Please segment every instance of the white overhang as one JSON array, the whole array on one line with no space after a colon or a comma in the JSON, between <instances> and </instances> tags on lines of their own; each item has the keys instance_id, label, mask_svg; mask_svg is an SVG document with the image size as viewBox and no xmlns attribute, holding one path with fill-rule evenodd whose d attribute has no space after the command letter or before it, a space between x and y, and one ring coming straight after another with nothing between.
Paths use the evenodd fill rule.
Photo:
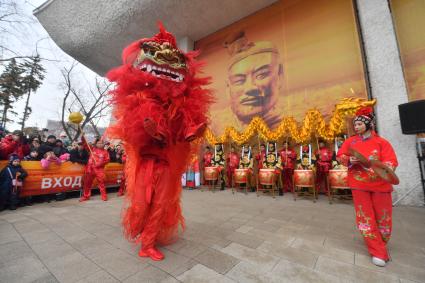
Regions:
<instances>
[{"instance_id":1,"label":"white overhang","mask_svg":"<svg viewBox=\"0 0 425 283\"><path fill-rule=\"evenodd\" d=\"M167 29L175 35L178 41L182 39L187 44L187 37L194 42L277 1L275 0L137 0L71 0L49 0L34 11L35 15L58 46L71 56L102 76L111 68L120 64L120 59L122 48L135 40L145 37L150 37L158 32L157 21L162 21Z\"/></svg>"}]
</instances>

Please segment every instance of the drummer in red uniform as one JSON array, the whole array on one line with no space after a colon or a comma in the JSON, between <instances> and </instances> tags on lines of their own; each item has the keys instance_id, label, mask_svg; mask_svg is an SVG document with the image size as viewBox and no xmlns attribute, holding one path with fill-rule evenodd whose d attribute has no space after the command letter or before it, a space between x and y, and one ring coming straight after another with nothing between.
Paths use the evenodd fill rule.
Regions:
<instances>
[{"instance_id":1,"label":"drummer in red uniform","mask_svg":"<svg viewBox=\"0 0 425 283\"><path fill-rule=\"evenodd\" d=\"M225 162L223 146L222 144L216 144L215 146L214 155L212 159L211 163L213 167L218 167L219 177L219 178L221 181L221 190L224 190L225 186L224 174Z\"/></svg>"},{"instance_id":2,"label":"drummer in red uniform","mask_svg":"<svg viewBox=\"0 0 425 283\"><path fill-rule=\"evenodd\" d=\"M282 170L282 184L283 188L282 188L285 192L292 191L293 189L293 175L297 157L297 153L294 149L290 147L290 145L288 141L286 141L283 145L283 149L279 152L281 159L283 169Z\"/></svg>"},{"instance_id":3,"label":"drummer in red uniform","mask_svg":"<svg viewBox=\"0 0 425 283\"><path fill-rule=\"evenodd\" d=\"M240 159L239 164L239 169L248 169L248 177L247 175L248 185L247 183L248 188L251 188L251 191L255 191L254 184L253 179L252 181L253 173L253 160L251 148L249 145L243 145Z\"/></svg>"},{"instance_id":4,"label":"drummer in red uniform","mask_svg":"<svg viewBox=\"0 0 425 283\"><path fill-rule=\"evenodd\" d=\"M332 158L333 154L331 150L327 147L325 142L321 139L318 143L319 148L315 152L314 154L316 158L316 187L317 193L322 192L327 192L327 176L331 168L332 170Z\"/></svg>"},{"instance_id":5,"label":"drummer in red uniform","mask_svg":"<svg viewBox=\"0 0 425 283\"><path fill-rule=\"evenodd\" d=\"M377 175L372 169L366 166L357 158L350 154L350 149L358 152L369 160L377 160L394 170L398 165L397 157L390 143L386 140L376 134L373 129L373 121L374 117L372 108L368 107L358 110L354 121L354 128L356 135L347 139L339 150L337 156L340 162L348 166L348 184L352 190L353 200L355 208L357 226L361 233L367 246L369 252L372 257L372 261L375 265L383 267L389 259L389 255L387 249L387 243L390 239L392 227L392 197L391 193L393 189L391 184Z\"/></svg>"},{"instance_id":6,"label":"drummer in red uniform","mask_svg":"<svg viewBox=\"0 0 425 283\"><path fill-rule=\"evenodd\" d=\"M281 180L280 176L282 168L282 165L281 158L277 151L275 142L270 141L267 145L266 154L265 160L264 160L262 168L269 169L275 169L275 174L277 174L277 182L279 189L279 195L283 195L283 191L281 185Z\"/></svg>"},{"instance_id":7,"label":"drummer in red uniform","mask_svg":"<svg viewBox=\"0 0 425 283\"><path fill-rule=\"evenodd\" d=\"M202 162L203 168L202 172L204 172L205 168L206 167L210 167L212 166L212 162L213 154L212 154L210 146L206 146L204 155L203 156ZM204 186L205 184L205 179L203 182Z\"/></svg>"},{"instance_id":8,"label":"drummer in red uniform","mask_svg":"<svg viewBox=\"0 0 425 283\"><path fill-rule=\"evenodd\" d=\"M232 187L233 185L233 176L236 168L237 169L239 165L239 157L235 150L234 146L232 145L229 153L226 160L226 167L227 181L227 185L228 187Z\"/></svg>"}]
</instances>

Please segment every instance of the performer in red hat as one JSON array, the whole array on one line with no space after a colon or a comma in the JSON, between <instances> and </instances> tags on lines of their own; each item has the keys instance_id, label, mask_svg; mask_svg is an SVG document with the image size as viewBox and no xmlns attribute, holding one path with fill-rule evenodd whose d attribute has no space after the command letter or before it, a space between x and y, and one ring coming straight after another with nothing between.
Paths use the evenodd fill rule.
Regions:
<instances>
[{"instance_id":1,"label":"performer in red hat","mask_svg":"<svg viewBox=\"0 0 425 283\"><path fill-rule=\"evenodd\" d=\"M282 171L282 181L283 189L285 192L292 191L293 189L293 177L295 165L296 163L297 155L296 151L292 148L290 146L288 141L286 141L283 148L280 152L279 154L280 154L283 170Z\"/></svg>"},{"instance_id":2,"label":"performer in red hat","mask_svg":"<svg viewBox=\"0 0 425 283\"><path fill-rule=\"evenodd\" d=\"M386 243L390 240L392 225L392 198L391 193L393 189L391 184L375 173L374 170L368 167L367 162L377 160L383 163L392 169L396 168L398 164L397 158L391 145L388 141L377 135L373 129L374 117L372 108L366 107L357 111L356 116L353 122L356 135L349 138L344 142L338 152L337 157L340 162L348 167L348 183L352 191L356 215L356 221L358 228L363 236L369 252L371 254L373 263L378 266L384 266L389 259ZM353 152L357 152L364 156L365 161L360 160L360 158L354 156Z\"/></svg>"},{"instance_id":3,"label":"performer in red hat","mask_svg":"<svg viewBox=\"0 0 425 283\"><path fill-rule=\"evenodd\" d=\"M333 155L332 151L328 148L323 140L318 140L318 148L315 152L316 160L316 187L317 193L323 192L327 192L327 176L329 171L332 167L332 159Z\"/></svg>"},{"instance_id":4,"label":"performer in red hat","mask_svg":"<svg viewBox=\"0 0 425 283\"><path fill-rule=\"evenodd\" d=\"M164 257L157 245L166 245L177 239L179 226L184 227L184 220L180 206L181 184L181 177L190 161L190 157L198 150L197 143L190 143L195 139L201 137L206 129L208 108L212 100L211 92L203 87L209 83L209 78L198 76L201 65L195 58L199 52L184 53L177 46L175 37L160 24L160 31L154 37L137 40L123 50L122 65L109 72L107 78L116 83L116 88L111 92L116 122L107 130L110 136L123 141L127 156L125 169L126 185L126 205L123 215L123 223L125 235L128 239L142 245L138 256L149 257L153 260L162 260Z\"/></svg>"},{"instance_id":5,"label":"performer in red hat","mask_svg":"<svg viewBox=\"0 0 425 283\"><path fill-rule=\"evenodd\" d=\"M234 146L232 145L229 153L226 160L226 164L227 184L228 187L232 187L233 181L233 176L236 168L237 169L239 165L239 157L235 150Z\"/></svg>"}]
</instances>

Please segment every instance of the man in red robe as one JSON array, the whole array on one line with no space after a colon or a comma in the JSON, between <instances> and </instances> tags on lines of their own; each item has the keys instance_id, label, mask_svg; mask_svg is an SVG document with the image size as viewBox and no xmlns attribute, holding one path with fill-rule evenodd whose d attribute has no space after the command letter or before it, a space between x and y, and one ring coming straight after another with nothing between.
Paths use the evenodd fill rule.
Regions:
<instances>
[{"instance_id":1,"label":"man in red robe","mask_svg":"<svg viewBox=\"0 0 425 283\"><path fill-rule=\"evenodd\" d=\"M202 167L202 172L204 172L205 167L210 167L212 166L212 162L213 154L211 151L211 150L210 146L206 146L204 155L203 156L202 163L203 169ZM205 180L203 180L203 184L205 185Z\"/></svg>"},{"instance_id":2,"label":"man in red robe","mask_svg":"<svg viewBox=\"0 0 425 283\"><path fill-rule=\"evenodd\" d=\"M348 167L348 183L352 191L354 205L356 213L356 223L363 237L374 264L383 267L389 259L389 255L387 249L387 243L390 239L392 227L392 185L377 175L372 169L367 167L360 163L358 159L350 154L350 148L355 150L361 154L369 160L378 160L394 170L398 165L397 158L391 144L386 140L376 134L373 130L373 119L374 117L372 108L361 108L356 114L354 121L354 128L356 135L349 138L344 142L338 152L337 157L340 162Z\"/></svg>"},{"instance_id":3,"label":"man in red robe","mask_svg":"<svg viewBox=\"0 0 425 283\"><path fill-rule=\"evenodd\" d=\"M282 170L282 183L284 192L292 191L293 189L293 176L294 170L296 163L297 155L296 151L292 148L290 147L289 142L286 141L283 146L284 146L282 150L279 152L281 159L283 169Z\"/></svg>"},{"instance_id":4,"label":"man in red robe","mask_svg":"<svg viewBox=\"0 0 425 283\"><path fill-rule=\"evenodd\" d=\"M328 176L329 171L332 167L332 158L333 154L331 150L326 146L326 143L322 140L320 140L318 144L319 148L315 151L316 161L316 189L318 193L321 192L327 192L327 174Z\"/></svg>"},{"instance_id":5,"label":"man in red robe","mask_svg":"<svg viewBox=\"0 0 425 283\"><path fill-rule=\"evenodd\" d=\"M239 165L239 156L235 151L235 149L233 145L232 145L229 153L226 160L227 169L226 167L227 181L227 185L228 187L232 187L233 183L233 176L236 168L237 169Z\"/></svg>"},{"instance_id":6,"label":"man in red robe","mask_svg":"<svg viewBox=\"0 0 425 283\"><path fill-rule=\"evenodd\" d=\"M104 145L103 141L99 138L94 142L94 147L90 147L83 135L82 140L86 148L89 149L90 155L88 162L85 169L85 177L83 187L83 195L80 199L80 202L86 201L90 199L91 195L91 189L94 179L97 179L99 189L101 194L102 201L107 201L107 197L105 183L105 175L104 168L109 161L110 161L110 157L108 151L104 149Z\"/></svg>"}]
</instances>

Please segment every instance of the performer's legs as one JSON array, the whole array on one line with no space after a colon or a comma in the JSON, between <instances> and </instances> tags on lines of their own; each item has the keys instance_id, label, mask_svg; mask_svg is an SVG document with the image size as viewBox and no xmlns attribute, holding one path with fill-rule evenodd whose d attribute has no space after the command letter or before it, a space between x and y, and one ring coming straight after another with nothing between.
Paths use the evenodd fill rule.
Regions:
<instances>
[{"instance_id":1,"label":"performer's legs","mask_svg":"<svg viewBox=\"0 0 425 283\"><path fill-rule=\"evenodd\" d=\"M232 187L233 176L233 172L232 168L228 167L227 168L226 172L227 176L227 187Z\"/></svg>"},{"instance_id":2,"label":"performer's legs","mask_svg":"<svg viewBox=\"0 0 425 283\"><path fill-rule=\"evenodd\" d=\"M123 196L125 191L126 182L124 173L121 178L121 181L120 186L118 192L117 196L118 195L119 196Z\"/></svg>"},{"instance_id":3,"label":"performer's legs","mask_svg":"<svg viewBox=\"0 0 425 283\"><path fill-rule=\"evenodd\" d=\"M380 197L375 197L371 196L375 193L357 190L352 190L353 198L356 214L356 220L357 226L361 233L367 246L369 253L374 257L378 258L382 260L387 261L389 258L386 248L386 244L382 238L381 234L378 228L377 220L375 212L374 203L374 199L379 200Z\"/></svg>"},{"instance_id":4,"label":"performer's legs","mask_svg":"<svg viewBox=\"0 0 425 283\"><path fill-rule=\"evenodd\" d=\"M161 225L165 211L167 207L166 199L167 191L170 187L169 181L170 175L168 166L160 164L155 166L154 170L154 174L152 182L153 188L154 190L146 224L141 235L142 247L138 255L144 257L149 257L154 260L162 260L164 257L162 253L155 248L157 237L160 231Z\"/></svg>"},{"instance_id":5,"label":"performer's legs","mask_svg":"<svg viewBox=\"0 0 425 283\"><path fill-rule=\"evenodd\" d=\"M91 193L91 189L95 175L92 173L86 173L85 176L83 184L83 195L80 199L80 202L85 201L90 199Z\"/></svg>"},{"instance_id":6,"label":"performer's legs","mask_svg":"<svg viewBox=\"0 0 425 283\"><path fill-rule=\"evenodd\" d=\"M378 227L380 233L383 241L386 243L388 242L391 236L392 228L392 197L391 193L372 193L372 200Z\"/></svg>"},{"instance_id":7,"label":"performer's legs","mask_svg":"<svg viewBox=\"0 0 425 283\"><path fill-rule=\"evenodd\" d=\"M98 182L98 187L100 191L101 195L101 199L104 201L107 201L107 196L105 184L105 174L103 170L96 172L96 178Z\"/></svg>"}]
</instances>

